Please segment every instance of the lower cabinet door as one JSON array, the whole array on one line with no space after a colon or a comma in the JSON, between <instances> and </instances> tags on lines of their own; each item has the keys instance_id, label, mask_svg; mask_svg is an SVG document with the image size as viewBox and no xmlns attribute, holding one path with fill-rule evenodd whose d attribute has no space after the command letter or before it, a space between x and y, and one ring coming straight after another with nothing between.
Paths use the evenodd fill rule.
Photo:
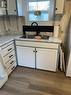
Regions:
<instances>
[{"instance_id":1,"label":"lower cabinet door","mask_svg":"<svg viewBox=\"0 0 71 95\"><path fill-rule=\"evenodd\" d=\"M36 58L36 68L39 69L52 71L56 71L57 65L58 65L57 60L58 56L57 58L57 50L50 49L46 49L38 48L35 50L37 51Z\"/></svg>"},{"instance_id":2,"label":"lower cabinet door","mask_svg":"<svg viewBox=\"0 0 71 95\"><path fill-rule=\"evenodd\" d=\"M19 66L23 66L28 67L35 68L35 48L28 47L24 47L18 46L16 47L17 49L17 56L18 64Z\"/></svg>"},{"instance_id":3,"label":"lower cabinet door","mask_svg":"<svg viewBox=\"0 0 71 95\"><path fill-rule=\"evenodd\" d=\"M71 77L71 50L70 52L69 58L66 68L66 76Z\"/></svg>"}]
</instances>

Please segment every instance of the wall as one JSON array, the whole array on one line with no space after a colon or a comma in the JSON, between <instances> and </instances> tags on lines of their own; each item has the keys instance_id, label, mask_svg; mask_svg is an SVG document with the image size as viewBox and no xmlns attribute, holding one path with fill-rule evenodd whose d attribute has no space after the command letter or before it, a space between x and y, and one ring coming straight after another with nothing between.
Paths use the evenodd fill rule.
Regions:
<instances>
[{"instance_id":1,"label":"wall","mask_svg":"<svg viewBox=\"0 0 71 95\"><path fill-rule=\"evenodd\" d=\"M4 35L13 34L22 34L22 26L24 23L24 17L12 16L4 16L0 17L0 35Z\"/></svg>"},{"instance_id":2,"label":"wall","mask_svg":"<svg viewBox=\"0 0 71 95\"><path fill-rule=\"evenodd\" d=\"M65 62L67 66L69 58L70 53L71 43L71 19L70 19L67 32L66 34L64 47L65 57Z\"/></svg>"},{"instance_id":3,"label":"wall","mask_svg":"<svg viewBox=\"0 0 71 95\"><path fill-rule=\"evenodd\" d=\"M66 40L66 36L68 32L68 27L71 14L71 0L67 0L65 4L65 11L63 16L60 21L60 34L59 35L63 42L64 44Z\"/></svg>"},{"instance_id":4,"label":"wall","mask_svg":"<svg viewBox=\"0 0 71 95\"><path fill-rule=\"evenodd\" d=\"M62 19L61 20L60 24L61 28L61 32L62 30L61 34L61 38L63 42L63 46L65 54L65 60L66 66L67 66L69 58L71 46L71 0L67 0L65 6L65 13Z\"/></svg>"},{"instance_id":5,"label":"wall","mask_svg":"<svg viewBox=\"0 0 71 95\"><path fill-rule=\"evenodd\" d=\"M70 20L70 25L69 30L70 34L69 36L70 38L69 43L69 47L71 50L71 18Z\"/></svg>"},{"instance_id":6,"label":"wall","mask_svg":"<svg viewBox=\"0 0 71 95\"><path fill-rule=\"evenodd\" d=\"M22 26L25 22L26 20L27 22L27 18L24 19L24 17L10 16L11 17L7 16L9 17L0 17L0 35L9 34L21 34L22 32ZM59 34L61 38L63 41L64 42L66 34L66 28L68 24L66 23L68 23L69 15L70 13L71 15L71 0L67 0L65 6L65 13L63 17L61 16L56 16L55 18L55 25L59 25L60 23L61 31ZM22 0L23 8L23 15L26 17L27 14L26 11L27 8L23 6L27 5L25 4L26 2L26 0ZM45 24L44 25L49 25L54 24L54 22L48 22L47 24L47 22L44 24L45 23L42 23L42 25Z\"/></svg>"},{"instance_id":7,"label":"wall","mask_svg":"<svg viewBox=\"0 0 71 95\"><path fill-rule=\"evenodd\" d=\"M0 35L4 35L5 33L4 21L4 18L2 17L0 17Z\"/></svg>"}]
</instances>

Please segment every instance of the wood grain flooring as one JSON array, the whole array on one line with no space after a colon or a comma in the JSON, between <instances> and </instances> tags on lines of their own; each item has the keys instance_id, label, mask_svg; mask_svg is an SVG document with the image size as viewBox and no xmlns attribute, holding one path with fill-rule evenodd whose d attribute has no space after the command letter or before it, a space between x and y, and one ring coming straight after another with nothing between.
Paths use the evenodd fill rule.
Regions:
<instances>
[{"instance_id":1,"label":"wood grain flooring","mask_svg":"<svg viewBox=\"0 0 71 95\"><path fill-rule=\"evenodd\" d=\"M71 78L66 78L64 73L63 73L59 71L56 73L44 71L38 70L27 68L21 67L17 67L13 73L9 76L9 79L5 85L0 89L0 95L71 95Z\"/></svg>"}]
</instances>

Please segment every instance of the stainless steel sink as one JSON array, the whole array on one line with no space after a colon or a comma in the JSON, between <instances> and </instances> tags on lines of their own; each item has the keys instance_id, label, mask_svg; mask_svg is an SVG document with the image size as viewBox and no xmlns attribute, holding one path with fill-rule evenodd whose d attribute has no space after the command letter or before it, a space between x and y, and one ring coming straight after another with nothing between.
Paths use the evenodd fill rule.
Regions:
<instances>
[{"instance_id":1,"label":"stainless steel sink","mask_svg":"<svg viewBox=\"0 0 71 95\"><path fill-rule=\"evenodd\" d=\"M36 37L33 35L29 35L25 36L21 36L20 38L25 38L32 39Z\"/></svg>"},{"instance_id":2,"label":"stainless steel sink","mask_svg":"<svg viewBox=\"0 0 71 95\"><path fill-rule=\"evenodd\" d=\"M47 40L49 39L49 36L43 36L40 38Z\"/></svg>"},{"instance_id":3,"label":"stainless steel sink","mask_svg":"<svg viewBox=\"0 0 71 95\"><path fill-rule=\"evenodd\" d=\"M19 38L24 38L31 39L35 39L35 35L28 35L25 37L26 36L22 36ZM41 36L40 35L41 39L48 40L49 38L49 36Z\"/></svg>"}]
</instances>

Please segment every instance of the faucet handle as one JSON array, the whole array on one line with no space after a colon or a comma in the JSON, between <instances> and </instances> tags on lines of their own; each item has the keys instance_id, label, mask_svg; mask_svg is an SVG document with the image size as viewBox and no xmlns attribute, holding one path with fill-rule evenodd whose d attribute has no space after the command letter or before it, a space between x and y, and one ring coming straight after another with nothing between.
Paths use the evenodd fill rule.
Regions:
<instances>
[{"instance_id":1,"label":"faucet handle","mask_svg":"<svg viewBox=\"0 0 71 95\"><path fill-rule=\"evenodd\" d=\"M36 22L32 22L31 26L38 26L38 23Z\"/></svg>"}]
</instances>

